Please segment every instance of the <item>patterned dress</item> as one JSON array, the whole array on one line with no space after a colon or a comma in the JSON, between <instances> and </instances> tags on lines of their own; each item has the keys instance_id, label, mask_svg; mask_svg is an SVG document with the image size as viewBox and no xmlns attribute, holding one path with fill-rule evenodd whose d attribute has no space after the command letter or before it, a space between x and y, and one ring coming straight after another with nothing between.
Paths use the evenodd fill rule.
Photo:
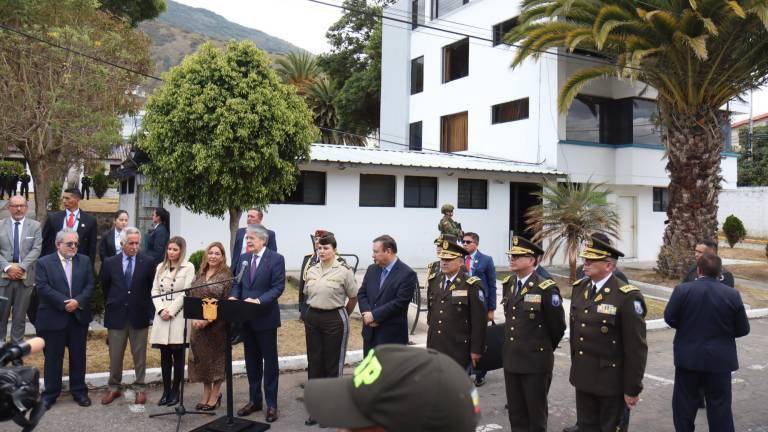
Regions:
<instances>
[{"instance_id":1,"label":"patterned dress","mask_svg":"<svg viewBox=\"0 0 768 432\"><path fill-rule=\"evenodd\" d=\"M191 346L189 360L189 382L199 382L210 383L225 379L225 355L226 333L225 322L217 319L202 329L192 328L191 337ZM227 281L194 289L190 292L190 296L198 298L210 297L220 299L227 299L232 281ZM233 276L224 264L220 270L207 280L205 275L198 275L192 283L192 287L228 280Z\"/></svg>"}]
</instances>

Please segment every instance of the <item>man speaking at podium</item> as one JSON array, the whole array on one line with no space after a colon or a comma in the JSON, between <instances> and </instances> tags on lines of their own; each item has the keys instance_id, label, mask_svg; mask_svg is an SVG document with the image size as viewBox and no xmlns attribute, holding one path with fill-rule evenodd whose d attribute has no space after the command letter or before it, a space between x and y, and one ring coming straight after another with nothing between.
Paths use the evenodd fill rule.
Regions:
<instances>
[{"instance_id":1,"label":"man speaking at podium","mask_svg":"<svg viewBox=\"0 0 768 432\"><path fill-rule=\"evenodd\" d=\"M249 384L249 402L237 412L237 416L246 416L263 409L261 385L262 377L267 408L265 419L270 423L276 421L278 417L277 405L278 377L277 329L280 325L280 312L277 300L283 292L285 284L285 262L283 256L265 247L270 236L262 226L248 226L245 236L248 252L240 256L240 267L244 266L242 277L233 283L230 300L241 300L262 305L262 309L253 319L243 324L241 334L244 344L246 368Z\"/></svg>"}]
</instances>

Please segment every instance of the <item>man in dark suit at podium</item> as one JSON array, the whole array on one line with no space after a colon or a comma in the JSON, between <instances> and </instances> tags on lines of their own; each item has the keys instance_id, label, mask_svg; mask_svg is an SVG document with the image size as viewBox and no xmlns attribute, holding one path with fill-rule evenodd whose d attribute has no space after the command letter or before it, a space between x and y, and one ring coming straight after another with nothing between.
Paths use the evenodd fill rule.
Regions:
<instances>
[{"instance_id":1,"label":"man in dark suit at podium","mask_svg":"<svg viewBox=\"0 0 768 432\"><path fill-rule=\"evenodd\" d=\"M280 325L280 312L277 300L283 292L285 285L285 262L283 256L266 247L269 237L267 231L260 227L250 227L246 229L245 240L248 244L248 252L240 256L239 261L247 262L242 279L233 283L230 298L262 305L262 309L257 316L242 325L241 334L244 344L246 368L249 384L249 402L237 412L238 416L246 416L263 409L261 383L263 377L264 387L264 396L267 404L266 421L270 423L278 419L277 401L278 379L277 329Z\"/></svg>"}]
</instances>

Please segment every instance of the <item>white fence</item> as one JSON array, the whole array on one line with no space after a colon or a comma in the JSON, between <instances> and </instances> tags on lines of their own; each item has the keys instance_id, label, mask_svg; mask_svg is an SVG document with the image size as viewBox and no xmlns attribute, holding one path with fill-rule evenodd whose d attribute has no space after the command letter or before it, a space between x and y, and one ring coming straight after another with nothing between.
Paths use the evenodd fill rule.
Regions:
<instances>
[{"instance_id":1,"label":"white fence","mask_svg":"<svg viewBox=\"0 0 768 432\"><path fill-rule=\"evenodd\" d=\"M768 238L768 187L742 187L734 190L721 190L719 197L719 202L718 221L721 227L727 217L732 214L739 218L743 223L747 231L748 236L755 237Z\"/></svg>"}]
</instances>

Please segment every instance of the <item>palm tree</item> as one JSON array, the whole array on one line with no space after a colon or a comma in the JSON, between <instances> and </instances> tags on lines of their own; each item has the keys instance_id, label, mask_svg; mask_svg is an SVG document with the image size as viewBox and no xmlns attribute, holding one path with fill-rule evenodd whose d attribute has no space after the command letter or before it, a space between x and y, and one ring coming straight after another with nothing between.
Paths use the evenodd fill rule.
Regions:
<instances>
[{"instance_id":1,"label":"palm tree","mask_svg":"<svg viewBox=\"0 0 768 432\"><path fill-rule=\"evenodd\" d=\"M541 199L540 204L531 207L526 213L527 230L534 233L533 241L538 242L545 240L549 242L545 251L544 259L551 258L564 246L570 269L570 279L572 283L576 279L577 257L580 244L594 233L598 232L618 238L619 217L613 205L606 200L610 192L603 184L583 183L573 183L569 177L563 182L548 180L544 182L542 192L533 193Z\"/></svg>"},{"instance_id":2,"label":"palm tree","mask_svg":"<svg viewBox=\"0 0 768 432\"><path fill-rule=\"evenodd\" d=\"M720 156L724 141L721 126L728 122L728 115L719 108L745 91L767 83L768 74L768 1L757 0L523 0L518 26L505 36L508 43L520 43L512 67L519 66L526 58L536 58L552 48L579 49L597 52L609 60L577 72L568 79L559 95L559 108L564 114L574 98L584 86L595 79L616 77L640 81L656 89L670 180L669 191L668 222L664 235L664 244L658 258L658 269L668 276L679 276L685 271L696 242L704 238L714 238L717 232L717 209L720 184Z\"/></svg>"},{"instance_id":3,"label":"palm tree","mask_svg":"<svg viewBox=\"0 0 768 432\"><path fill-rule=\"evenodd\" d=\"M293 52L288 53L286 56L278 58L275 62L277 65L277 71L285 83L293 85L297 88L297 92L301 95L305 95L308 89L318 78L321 72L315 57L310 53L304 51L299 53Z\"/></svg>"},{"instance_id":4,"label":"palm tree","mask_svg":"<svg viewBox=\"0 0 768 432\"><path fill-rule=\"evenodd\" d=\"M317 79L308 87L306 95L307 100L313 110L315 119L315 124L321 131L323 142L333 144L339 143L339 137L335 130L338 124L338 117L335 102L339 92L338 87L327 76L323 75Z\"/></svg>"}]
</instances>

